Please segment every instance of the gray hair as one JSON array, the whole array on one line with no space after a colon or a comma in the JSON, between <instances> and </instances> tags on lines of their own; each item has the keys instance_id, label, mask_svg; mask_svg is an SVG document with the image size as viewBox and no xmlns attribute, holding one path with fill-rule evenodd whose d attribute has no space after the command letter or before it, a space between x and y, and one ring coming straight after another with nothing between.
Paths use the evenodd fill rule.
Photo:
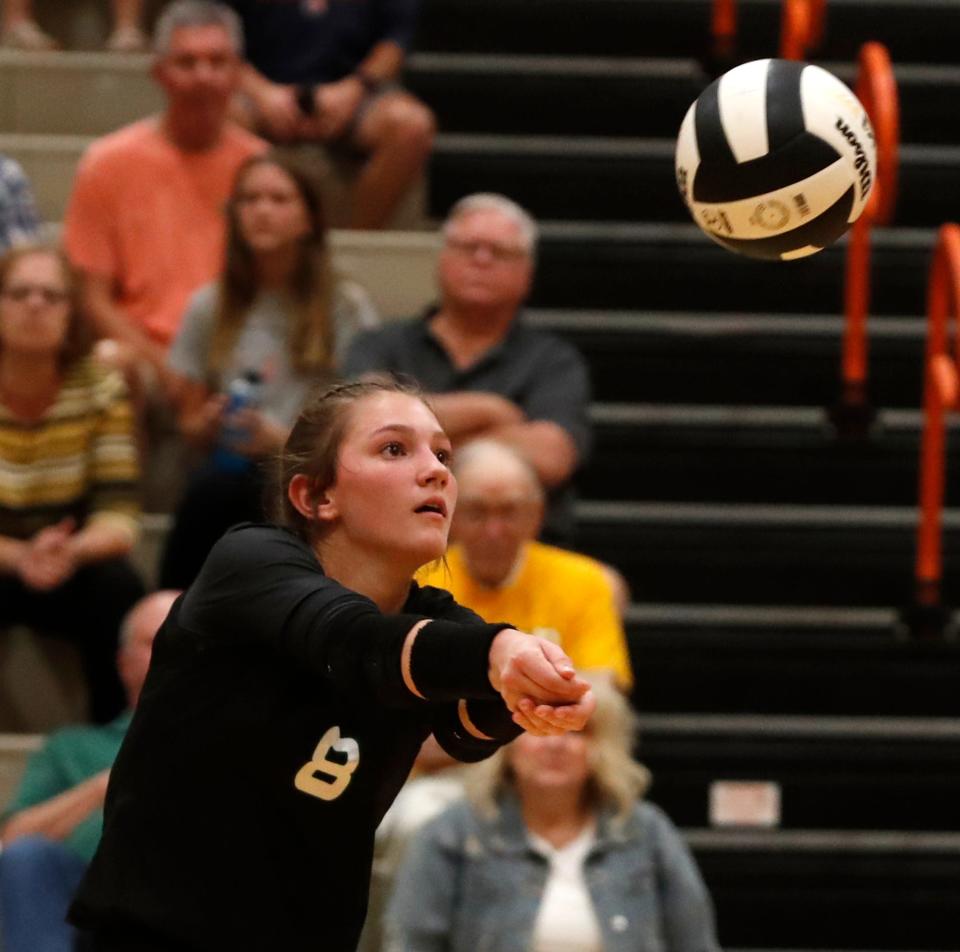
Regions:
<instances>
[{"instance_id":1,"label":"gray hair","mask_svg":"<svg viewBox=\"0 0 960 952\"><path fill-rule=\"evenodd\" d=\"M532 256L534 256L539 235L538 225L533 217L517 203L503 195L496 193L474 193L458 200L450 211L442 227L443 236L447 238L455 223L467 214L483 211L496 211L518 226L525 251Z\"/></svg>"},{"instance_id":2,"label":"gray hair","mask_svg":"<svg viewBox=\"0 0 960 952\"><path fill-rule=\"evenodd\" d=\"M160 15L155 25L153 45L156 56L165 56L170 50L172 34L177 29L191 27L220 26L226 31L237 54L242 56L244 47L242 23L237 13L223 4L206 0L175 0Z\"/></svg>"},{"instance_id":3,"label":"gray hair","mask_svg":"<svg viewBox=\"0 0 960 952\"><path fill-rule=\"evenodd\" d=\"M517 470L528 478L534 498L542 500L545 494L537 472L527 457L513 447L497 440L489 438L482 438L470 442L456 452L454 460L454 472L459 478L468 467L479 465L502 471L505 463L508 467L512 462Z\"/></svg>"}]
</instances>

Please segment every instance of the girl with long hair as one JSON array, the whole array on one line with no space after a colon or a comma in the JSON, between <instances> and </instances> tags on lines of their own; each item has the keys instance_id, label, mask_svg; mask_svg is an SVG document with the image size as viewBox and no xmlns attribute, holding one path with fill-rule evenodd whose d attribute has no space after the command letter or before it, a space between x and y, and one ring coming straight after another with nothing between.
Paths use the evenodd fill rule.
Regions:
<instances>
[{"instance_id":1,"label":"girl with long hair","mask_svg":"<svg viewBox=\"0 0 960 952\"><path fill-rule=\"evenodd\" d=\"M262 517L263 461L279 450L310 389L335 379L341 356L355 332L378 322L367 297L356 284L336 279L331 266L324 212L312 172L295 156L279 151L251 158L239 171L227 209L228 226L224 270L218 281L199 290L191 302L169 357L169 366L181 380L178 396L180 428L185 438L203 454L203 461L186 487L162 561L161 585L184 588L193 580L212 544L232 523ZM244 384L255 400L242 409L230 404L229 391Z\"/></svg>"}]
</instances>

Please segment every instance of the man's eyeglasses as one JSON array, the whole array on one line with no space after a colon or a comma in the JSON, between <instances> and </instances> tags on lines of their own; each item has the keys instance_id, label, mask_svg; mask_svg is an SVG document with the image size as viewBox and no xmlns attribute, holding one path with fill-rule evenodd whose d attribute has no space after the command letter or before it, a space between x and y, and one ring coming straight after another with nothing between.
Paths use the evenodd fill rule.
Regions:
<instances>
[{"instance_id":1,"label":"man's eyeglasses","mask_svg":"<svg viewBox=\"0 0 960 952\"><path fill-rule=\"evenodd\" d=\"M500 262L515 261L527 257L529 253L523 248L516 245L507 245L495 242L475 240L464 240L448 238L445 244L448 248L466 257L472 257L482 250L486 250L494 260Z\"/></svg>"},{"instance_id":2,"label":"man's eyeglasses","mask_svg":"<svg viewBox=\"0 0 960 952\"><path fill-rule=\"evenodd\" d=\"M58 288L40 285L14 285L1 291L2 296L17 303L23 303L35 294L40 296L45 304L52 305L63 303L68 298L68 292Z\"/></svg>"}]
</instances>

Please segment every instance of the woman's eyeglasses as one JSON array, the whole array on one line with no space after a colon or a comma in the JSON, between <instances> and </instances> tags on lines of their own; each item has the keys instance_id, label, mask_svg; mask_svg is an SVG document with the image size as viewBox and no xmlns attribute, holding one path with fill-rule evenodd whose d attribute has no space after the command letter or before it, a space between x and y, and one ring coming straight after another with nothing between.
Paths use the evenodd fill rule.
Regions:
<instances>
[{"instance_id":1,"label":"woman's eyeglasses","mask_svg":"<svg viewBox=\"0 0 960 952\"><path fill-rule=\"evenodd\" d=\"M0 291L0 295L12 301L19 303L26 302L33 294L41 297L44 304L51 305L63 303L68 298L68 292L58 288L40 285L13 285Z\"/></svg>"}]
</instances>

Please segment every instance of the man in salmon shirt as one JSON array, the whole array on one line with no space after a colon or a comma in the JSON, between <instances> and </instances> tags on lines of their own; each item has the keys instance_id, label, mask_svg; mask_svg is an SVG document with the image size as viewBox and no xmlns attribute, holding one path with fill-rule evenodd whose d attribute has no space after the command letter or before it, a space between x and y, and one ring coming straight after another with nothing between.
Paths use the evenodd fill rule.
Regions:
<instances>
[{"instance_id":1,"label":"man in salmon shirt","mask_svg":"<svg viewBox=\"0 0 960 952\"><path fill-rule=\"evenodd\" d=\"M167 99L164 112L119 129L92 144L81 161L65 220L65 247L74 266L80 271L85 304L99 336L113 340L119 363L146 383L165 380L165 355L192 292L215 277L221 268L225 229L223 211L237 168L250 156L264 150L267 144L228 120L228 111L241 74L242 30L236 14L220 4L196 0L178 0L167 7L157 23L152 74Z\"/></svg>"}]
</instances>

